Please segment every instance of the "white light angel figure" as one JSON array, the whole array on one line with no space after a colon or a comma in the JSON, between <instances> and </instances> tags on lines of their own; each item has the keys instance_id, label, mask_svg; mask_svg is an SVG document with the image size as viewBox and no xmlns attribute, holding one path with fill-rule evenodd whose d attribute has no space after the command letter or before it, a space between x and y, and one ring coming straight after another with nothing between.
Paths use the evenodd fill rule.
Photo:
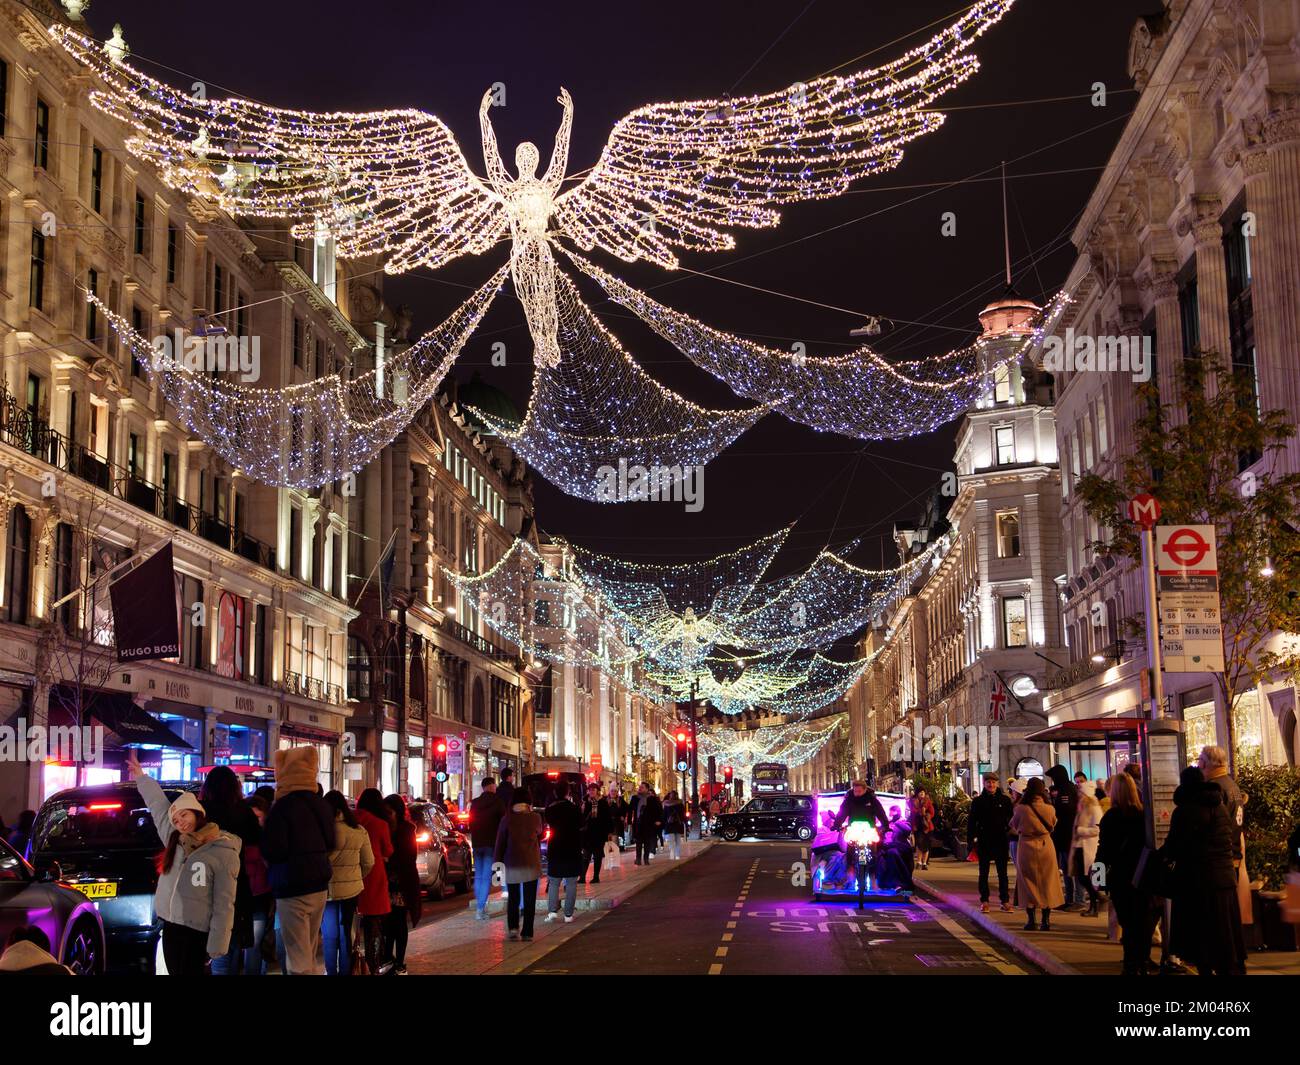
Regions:
<instances>
[{"instance_id":1,"label":"white light angel figure","mask_svg":"<svg viewBox=\"0 0 1300 1065\"><path fill-rule=\"evenodd\" d=\"M516 147L515 158L518 178L511 178L501 158L490 117L495 93L490 89L485 93L480 106L480 126L488 183L507 211L512 241L511 270L516 292L524 307L534 343L534 355L537 365L552 368L560 363L558 310L555 279L556 264L551 250L549 228L566 169L573 114L571 95L562 87L558 101L563 106L563 118L554 143L551 160L540 179L536 174L540 159L538 148L527 140Z\"/></svg>"},{"instance_id":2,"label":"white light angel figure","mask_svg":"<svg viewBox=\"0 0 1300 1065\"><path fill-rule=\"evenodd\" d=\"M155 166L169 186L210 199L233 216L294 220L294 236L310 238L322 227L335 235L342 258L377 256L393 275L489 251L509 235L514 286L526 312L539 367L552 368L562 359L554 248L561 239L586 252L597 247L627 262L644 259L674 270L680 251L724 251L736 246L730 229L775 227L780 204L842 195L854 181L897 167L907 143L938 128L945 119L931 105L979 69L972 43L1007 13L1015 0L976 0L951 25L883 67L823 77L764 95L646 105L618 120L599 159L581 181L561 193L574 107L566 91L558 98L565 111L549 167L538 178L539 150L527 141L516 150L517 177L510 177L500 157L485 105L480 112L487 179L474 175L448 127L434 115L414 109L361 113L319 113L275 108L236 97L215 100L187 95L106 56L96 42L63 25L49 31L101 80L89 95L93 105L134 129L127 150ZM239 180L213 180L222 173L239 175Z\"/></svg>"}]
</instances>

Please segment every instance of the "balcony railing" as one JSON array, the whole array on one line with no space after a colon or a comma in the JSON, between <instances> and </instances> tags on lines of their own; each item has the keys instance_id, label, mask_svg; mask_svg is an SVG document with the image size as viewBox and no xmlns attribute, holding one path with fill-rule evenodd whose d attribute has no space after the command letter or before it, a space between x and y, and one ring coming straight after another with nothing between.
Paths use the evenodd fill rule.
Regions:
<instances>
[{"instance_id":1,"label":"balcony railing","mask_svg":"<svg viewBox=\"0 0 1300 1065\"><path fill-rule=\"evenodd\" d=\"M184 502L130 471L101 459L89 450L54 430L47 423L18 402L17 398L0 385L0 440L124 501L267 569L274 570L276 563L274 548L206 512Z\"/></svg>"},{"instance_id":2,"label":"balcony railing","mask_svg":"<svg viewBox=\"0 0 1300 1065\"><path fill-rule=\"evenodd\" d=\"M443 624L444 630L462 642L472 647L487 656L503 661L513 662L519 656L514 652L502 648L475 633L469 629L448 617L444 617Z\"/></svg>"},{"instance_id":3,"label":"balcony railing","mask_svg":"<svg viewBox=\"0 0 1300 1065\"><path fill-rule=\"evenodd\" d=\"M335 705L343 705L345 698L341 685L326 683L317 678L305 677L295 672L286 672L280 686L285 693Z\"/></svg>"}]
</instances>

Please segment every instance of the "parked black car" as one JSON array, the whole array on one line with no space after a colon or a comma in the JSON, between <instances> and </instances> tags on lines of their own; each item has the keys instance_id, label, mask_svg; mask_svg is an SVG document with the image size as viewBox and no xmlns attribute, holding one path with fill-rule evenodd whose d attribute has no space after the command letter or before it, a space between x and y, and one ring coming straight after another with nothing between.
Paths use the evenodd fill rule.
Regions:
<instances>
[{"instance_id":1,"label":"parked black car","mask_svg":"<svg viewBox=\"0 0 1300 1065\"><path fill-rule=\"evenodd\" d=\"M81 893L59 882L50 872L43 878L7 843L0 839L0 944L17 926L32 925L40 928L50 940L52 954L78 975L99 975L105 970L105 934L101 919L94 905Z\"/></svg>"},{"instance_id":2,"label":"parked black car","mask_svg":"<svg viewBox=\"0 0 1300 1065\"><path fill-rule=\"evenodd\" d=\"M804 795L772 795L754 797L737 812L719 815L714 831L727 841L734 841L746 837L769 838L790 838L807 841L812 839L816 832L816 813L814 797Z\"/></svg>"},{"instance_id":3,"label":"parked black car","mask_svg":"<svg viewBox=\"0 0 1300 1065\"><path fill-rule=\"evenodd\" d=\"M74 788L59 792L47 799L37 815L32 838L32 864L39 875L53 875L90 898L102 919L107 945L108 970L152 973L159 935L153 916L153 897L157 881L154 859L163 846L147 806L133 783L121 782ZM162 783L169 800L184 790L197 790L197 783Z\"/></svg>"}]
</instances>

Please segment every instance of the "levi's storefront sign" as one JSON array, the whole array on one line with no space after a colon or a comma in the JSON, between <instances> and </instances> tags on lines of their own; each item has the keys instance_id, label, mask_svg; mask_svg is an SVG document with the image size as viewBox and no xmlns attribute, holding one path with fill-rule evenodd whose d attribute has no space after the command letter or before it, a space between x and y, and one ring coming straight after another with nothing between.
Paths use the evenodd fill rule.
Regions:
<instances>
[{"instance_id":1,"label":"levi's storefront sign","mask_svg":"<svg viewBox=\"0 0 1300 1065\"><path fill-rule=\"evenodd\" d=\"M1219 593L1215 527L1211 525L1171 525L1155 527L1155 555L1162 662L1164 672L1221 672L1225 669Z\"/></svg>"},{"instance_id":2,"label":"levi's storefront sign","mask_svg":"<svg viewBox=\"0 0 1300 1065\"><path fill-rule=\"evenodd\" d=\"M151 659L176 658L180 656L178 620L172 546L169 541L150 557L109 585L118 662L128 662Z\"/></svg>"}]
</instances>

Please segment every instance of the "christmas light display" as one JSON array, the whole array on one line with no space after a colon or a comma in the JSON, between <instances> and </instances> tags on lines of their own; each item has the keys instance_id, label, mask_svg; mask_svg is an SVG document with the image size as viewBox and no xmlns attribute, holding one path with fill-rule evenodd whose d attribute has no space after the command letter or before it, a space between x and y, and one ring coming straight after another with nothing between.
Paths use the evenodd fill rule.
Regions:
<instances>
[{"instance_id":1,"label":"christmas light display","mask_svg":"<svg viewBox=\"0 0 1300 1065\"><path fill-rule=\"evenodd\" d=\"M570 495L596 502L622 502L640 499L688 499L696 472L769 411L768 406L736 411L711 411L690 402L649 377L596 318L567 276L553 275L558 313L558 339L565 356L557 365L539 366L535 371L532 395L522 423L515 425L473 407L470 411L532 466Z\"/></svg>"},{"instance_id":2,"label":"christmas light display","mask_svg":"<svg viewBox=\"0 0 1300 1065\"><path fill-rule=\"evenodd\" d=\"M783 654L730 655L719 650L691 670L665 669L648 663L644 672L647 695L657 688L677 701L687 701L693 697L728 715L735 715L760 706L770 712L801 719L841 698L870 664L875 655L847 662L834 661L815 652L800 651Z\"/></svg>"},{"instance_id":3,"label":"christmas light display","mask_svg":"<svg viewBox=\"0 0 1300 1065\"><path fill-rule=\"evenodd\" d=\"M1054 298L1031 322L1011 333L981 338L970 345L928 359L891 363L865 345L847 355L820 357L775 349L712 328L657 302L578 255L567 253L577 267L597 281L612 300L628 308L699 367L722 379L738 396L768 404L786 417L816 429L864 439L898 439L926 433L964 413L992 391L997 372L1019 361L1051 331L1068 301L1063 294Z\"/></svg>"},{"instance_id":4,"label":"christmas light display","mask_svg":"<svg viewBox=\"0 0 1300 1065\"><path fill-rule=\"evenodd\" d=\"M905 144L944 122L929 106L979 69L970 45L1005 15L1015 0L978 0L945 30L881 68L794 84L785 91L747 97L649 105L618 121L598 162L580 183L561 194L574 109L566 91L560 95L563 117L548 170L538 178L539 153L530 142L515 150L516 178L505 169L488 116L494 96L485 94L479 113L487 179L474 176L450 131L437 117L417 110L318 113L270 107L247 100L184 94L130 67L69 27L55 25L49 31L100 79L88 99L131 129L127 150L155 167L164 183L238 216L291 220L295 238L334 235L343 258L377 256L391 274L484 253L510 234L511 273L533 337L540 384L523 426L495 426L528 461L575 496L606 501L647 498L641 491L626 492L628 467L649 473L650 488L705 463L775 404L800 419L825 397L832 409L859 405L855 395L833 395L834 373L800 402L807 380L783 390L772 373L733 387L761 392L760 407L740 412L708 412L656 385L622 352L556 269L552 246L562 238L587 251L597 246L627 261L645 258L669 269L677 266L676 250L724 250L735 246L727 227L760 228L778 224L776 205L839 195L855 180L897 166ZM342 408L341 442L292 424L271 430L266 452L250 461L251 444L236 444L230 414L248 412L246 396L228 404L224 388L195 394L220 412L211 424L190 410L197 431L217 447L243 454L242 467L275 483L313 484L322 472L359 464L371 439L353 432L351 406L329 396L350 385L339 383L305 396L326 398L323 411L259 396L258 414L330 423ZM592 359L607 368L620 355L625 386L608 394L590 388L591 374L562 374L565 365ZM322 436L340 459L285 460L285 451ZM602 402L586 413L560 401L566 396Z\"/></svg>"},{"instance_id":5,"label":"christmas light display","mask_svg":"<svg viewBox=\"0 0 1300 1065\"><path fill-rule=\"evenodd\" d=\"M525 657L555 665L570 664L596 668L612 674L628 664L642 660L641 652L632 648L619 628L601 613L600 602L593 590L566 572L552 567L530 542L518 538L496 564L482 574L463 574L444 568L443 573L484 623L517 647Z\"/></svg>"},{"instance_id":6,"label":"christmas light display","mask_svg":"<svg viewBox=\"0 0 1300 1065\"><path fill-rule=\"evenodd\" d=\"M505 282L504 266L441 324L408 347L396 349L379 368L355 375L346 367L312 381L277 388L252 386L238 382L240 338L176 333L173 338L146 338L89 291L86 297L177 411L183 424L206 441L233 466L264 482L308 489L337 480L365 465L381 448L392 440L430 399Z\"/></svg>"},{"instance_id":7,"label":"christmas light display","mask_svg":"<svg viewBox=\"0 0 1300 1065\"><path fill-rule=\"evenodd\" d=\"M716 764L732 766L738 776L747 777L755 764L761 762L781 762L792 768L806 763L818 753L840 728L847 726L847 715L837 714L812 720L746 729L723 725L698 731L699 754L703 758L714 757Z\"/></svg>"}]
</instances>

